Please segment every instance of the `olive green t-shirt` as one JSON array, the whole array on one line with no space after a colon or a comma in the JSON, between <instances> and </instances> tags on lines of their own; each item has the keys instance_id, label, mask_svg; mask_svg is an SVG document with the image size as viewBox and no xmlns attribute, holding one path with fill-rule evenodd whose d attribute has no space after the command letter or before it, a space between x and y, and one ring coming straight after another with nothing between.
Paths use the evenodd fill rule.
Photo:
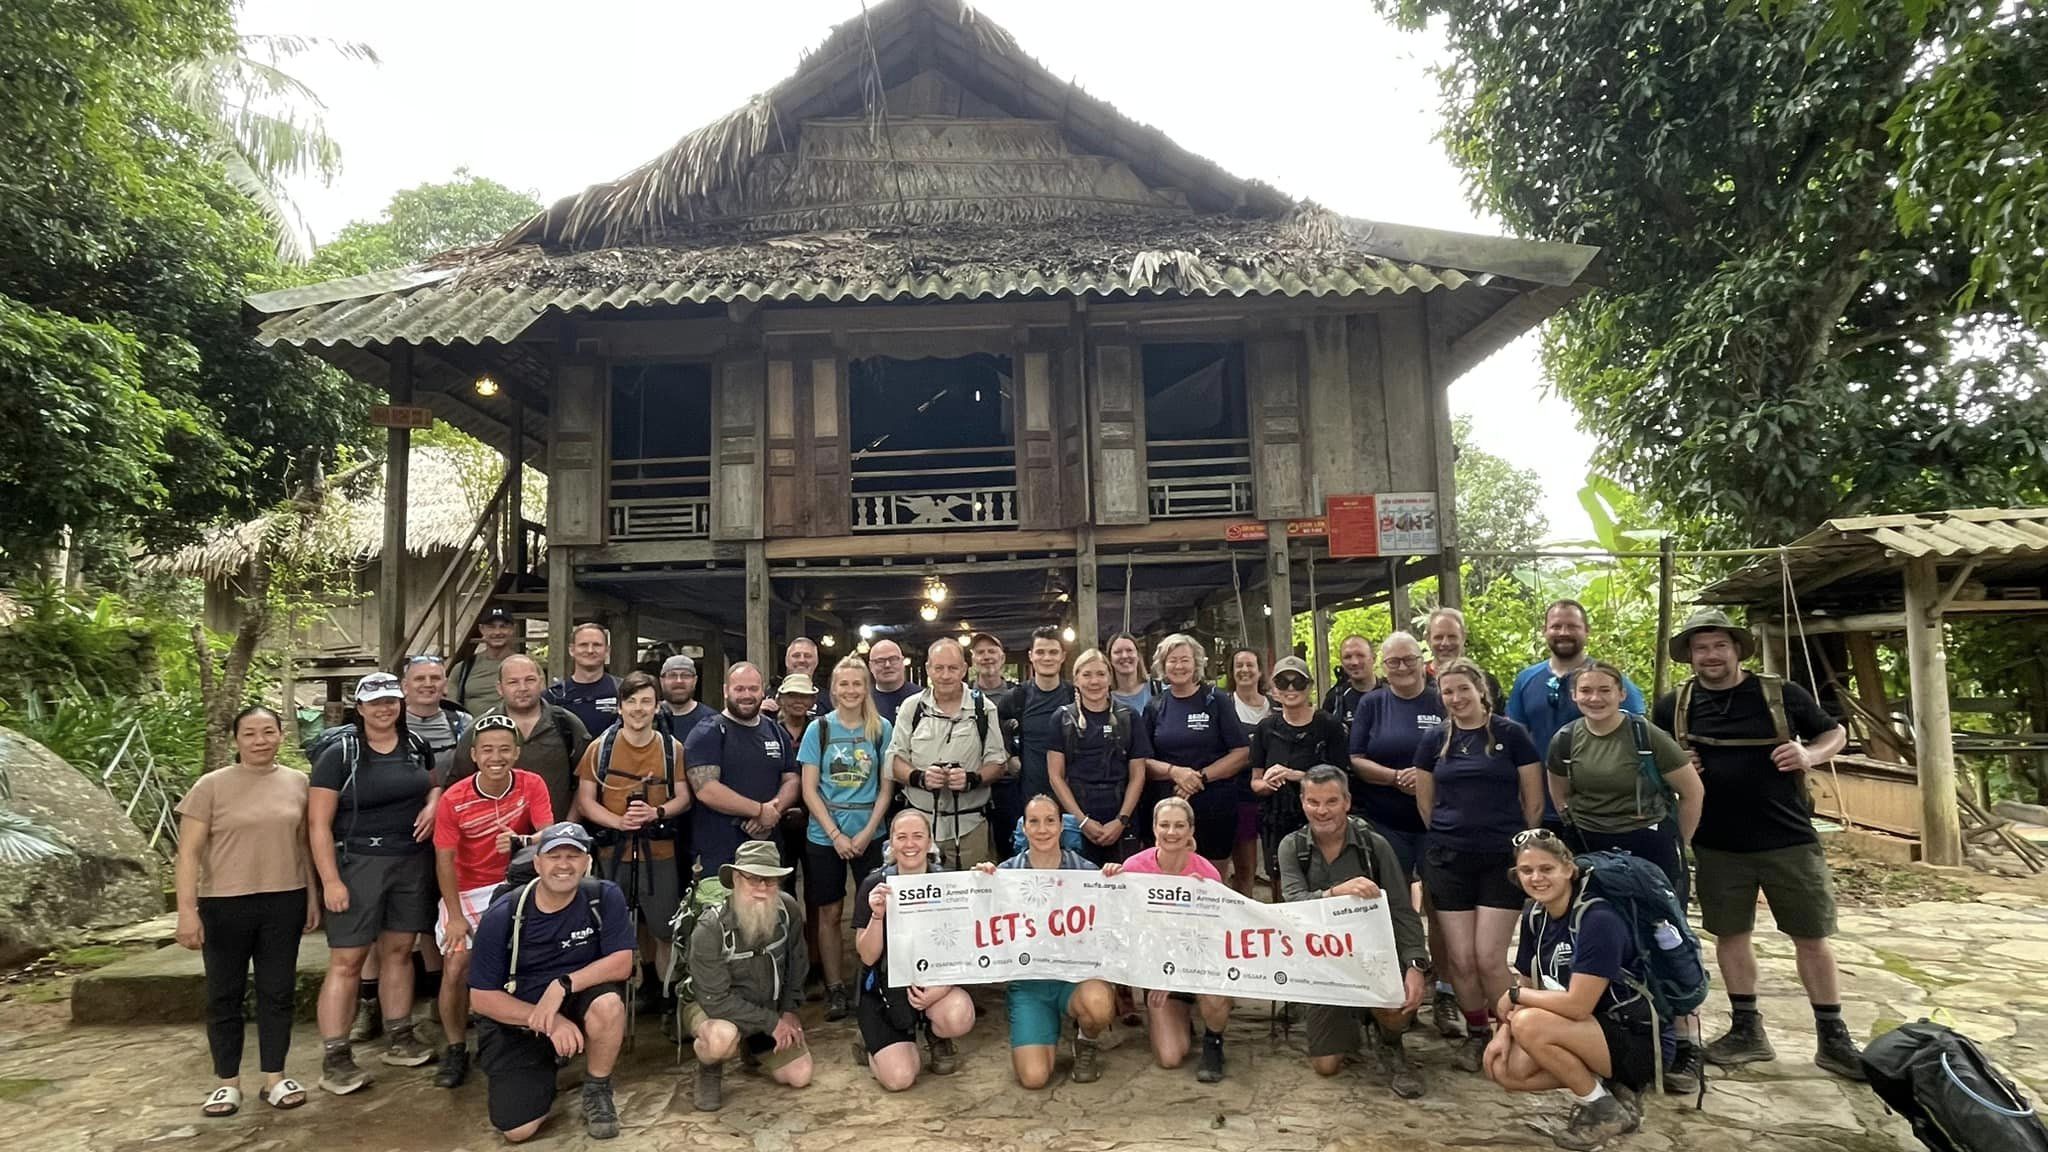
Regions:
<instances>
[{"instance_id":1,"label":"olive green t-shirt","mask_svg":"<svg viewBox=\"0 0 2048 1152\"><path fill-rule=\"evenodd\" d=\"M1606 833L1630 832L1657 824L1671 815L1665 788L1654 788L1639 766L1637 740L1632 728L1640 722L1660 774L1666 775L1688 765L1688 758L1675 740L1655 726L1624 717L1621 725L1603 737L1586 728L1583 718L1572 721L1553 737L1545 761L1548 773L1569 779L1569 821L1583 830Z\"/></svg>"}]
</instances>

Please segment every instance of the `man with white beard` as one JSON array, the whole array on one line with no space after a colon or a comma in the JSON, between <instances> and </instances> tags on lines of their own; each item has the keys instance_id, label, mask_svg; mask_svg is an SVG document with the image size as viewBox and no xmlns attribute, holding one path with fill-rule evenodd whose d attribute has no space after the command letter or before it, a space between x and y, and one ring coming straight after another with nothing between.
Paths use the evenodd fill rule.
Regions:
<instances>
[{"instance_id":1,"label":"man with white beard","mask_svg":"<svg viewBox=\"0 0 2048 1152\"><path fill-rule=\"evenodd\" d=\"M698 1066L694 1108L714 1112L721 1107L723 1062L738 1054L756 1063L777 1082L798 1089L808 1084L814 1068L798 1013L808 968L800 908L778 883L793 870L783 865L774 842L754 839L739 845L731 862L721 867L719 880L731 890L729 901L706 912L695 926L687 951L691 1001L684 1011L684 1024L693 1039Z\"/></svg>"}]
</instances>

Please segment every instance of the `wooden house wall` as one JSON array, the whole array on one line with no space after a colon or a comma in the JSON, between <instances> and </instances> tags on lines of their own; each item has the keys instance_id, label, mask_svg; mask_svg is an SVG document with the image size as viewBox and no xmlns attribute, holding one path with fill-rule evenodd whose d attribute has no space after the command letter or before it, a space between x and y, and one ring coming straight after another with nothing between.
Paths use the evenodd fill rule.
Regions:
<instances>
[{"instance_id":1,"label":"wooden house wall","mask_svg":"<svg viewBox=\"0 0 2048 1152\"><path fill-rule=\"evenodd\" d=\"M345 590L324 600L324 618L305 627L294 651L305 653L328 651L368 651L376 648L381 620L378 592L382 560L374 559L352 569L341 582ZM204 586L202 615L207 628L219 632L234 632L243 620L242 600L247 574L246 568L231 578L208 581ZM409 622L417 618L453 555L450 550L437 550L424 555L408 554L403 575ZM424 649L435 648L434 638L429 637L418 646Z\"/></svg>"}]
</instances>

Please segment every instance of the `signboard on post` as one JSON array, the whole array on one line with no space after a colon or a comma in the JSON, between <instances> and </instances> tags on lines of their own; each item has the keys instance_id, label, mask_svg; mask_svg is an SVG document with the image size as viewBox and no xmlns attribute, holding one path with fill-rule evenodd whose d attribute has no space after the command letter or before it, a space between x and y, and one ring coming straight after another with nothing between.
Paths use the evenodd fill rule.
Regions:
<instances>
[{"instance_id":1,"label":"signboard on post","mask_svg":"<svg viewBox=\"0 0 2048 1152\"><path fill-rule=\"evenodd\" d=\"M408 429L417 430L431 428L434 418L432 409L424 406L398 405L371 405L369 412L369 422L371 426L392 429Z\"/></svg>"},{"instance_id":2,"label":"signboard on post","mask_svg":"<svg viewBox=\"0 0 2048 1152\"><path fill-rule=\"evenodd\" d=\"M1226 527L1225 540L1230 543L1260 541L1267 540L1269 533L1265 523L1257 521L1235 522ZM1320 537L1327 534L1326 520L1322 517L1291 519L1286 522L1287 537L1291 539Z\"/></svg>"},{"instance_id":3,"label":"signboard on post","mask_svg":"<svg viewBox=\"0 0 2048 1152\"><path fill-rule=\"evenodd\" d=\"M1334 558L1374 557L1380 555L1379 522L1376 497L1372 495L1334 495L1327 498L1325 513L1329 537L1329 555Z\"/></svg>"},{"instance_id":4,"label":"signboard on post","mask_svg":"<svg viewBox=\"0 0 2048 1152\"><path fill-rule=\"evenodd\" d=\"M1436 493L1428 492L1384 493L1377 495L1378 542L1381 555L1432 555L1441 550Z\"/></svg>"}]
</instances>

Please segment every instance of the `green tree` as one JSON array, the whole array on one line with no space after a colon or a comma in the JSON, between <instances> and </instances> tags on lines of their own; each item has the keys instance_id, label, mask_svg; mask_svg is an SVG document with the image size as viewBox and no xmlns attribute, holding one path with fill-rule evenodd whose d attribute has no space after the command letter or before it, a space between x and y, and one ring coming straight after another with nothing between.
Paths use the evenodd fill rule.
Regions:
<instances>
[{"instance_id":1,"label":"green tree","mask_svg":"<svg viewBox=\"0 0 2048 1152\"><path fill-rule=\"evenodd\" d=\"M396 193L377 220L351 222L329 243L321 247L297 279L308 283L409 266L445 251L493 241L542 208L534 193L512 189L490 178L473 175L467 168L457 168L449 181L423 184Z\"/></svg>"},{"instance_id":2,"label":"green tree","mask_svg":"<svg viewBox=\"0 0 2048 1152\"><path fill-rule=\"evenodd\" d=\"M1458 416L1453 423L1458 537L1463 550L1481 552L1524 551L1536 548L1548 533L1548 521L1541 509L1543 486L1540 476L1533 470L1520 467L1471 443L1471 420ZM1479 556L1468 565L1476 587L1485 587L1517 566L1515 559Z\"/></svg>"},{"instance_id":3,"label":"green tree","mask_svg":"<svg viewBox=\"0 0 2048 1152\"><path fill-rule=\"evenodd\" d=\"M1441 17L1453 60L1443 71L1449 147L1483 205L1526 234L1602 245L1604 287L1569 306L1546 331L1545 368L1600 444L1599 465L1666 512L1699 524L1707 539L1733 543L1787 539L1826 517L1879 508L2013 502L2038 497L2048 479L2042 429L2048 410L2038 322L2045 300L2038 234L2042 69L2037 67L2048 22L2039 2L1981 5L1925 0L1862 4L1856 24L1838 20L1835 0L1777 0L1769 9L1685 0L1381 0L1413 23Z\"/></svg>"}]
</instances>

